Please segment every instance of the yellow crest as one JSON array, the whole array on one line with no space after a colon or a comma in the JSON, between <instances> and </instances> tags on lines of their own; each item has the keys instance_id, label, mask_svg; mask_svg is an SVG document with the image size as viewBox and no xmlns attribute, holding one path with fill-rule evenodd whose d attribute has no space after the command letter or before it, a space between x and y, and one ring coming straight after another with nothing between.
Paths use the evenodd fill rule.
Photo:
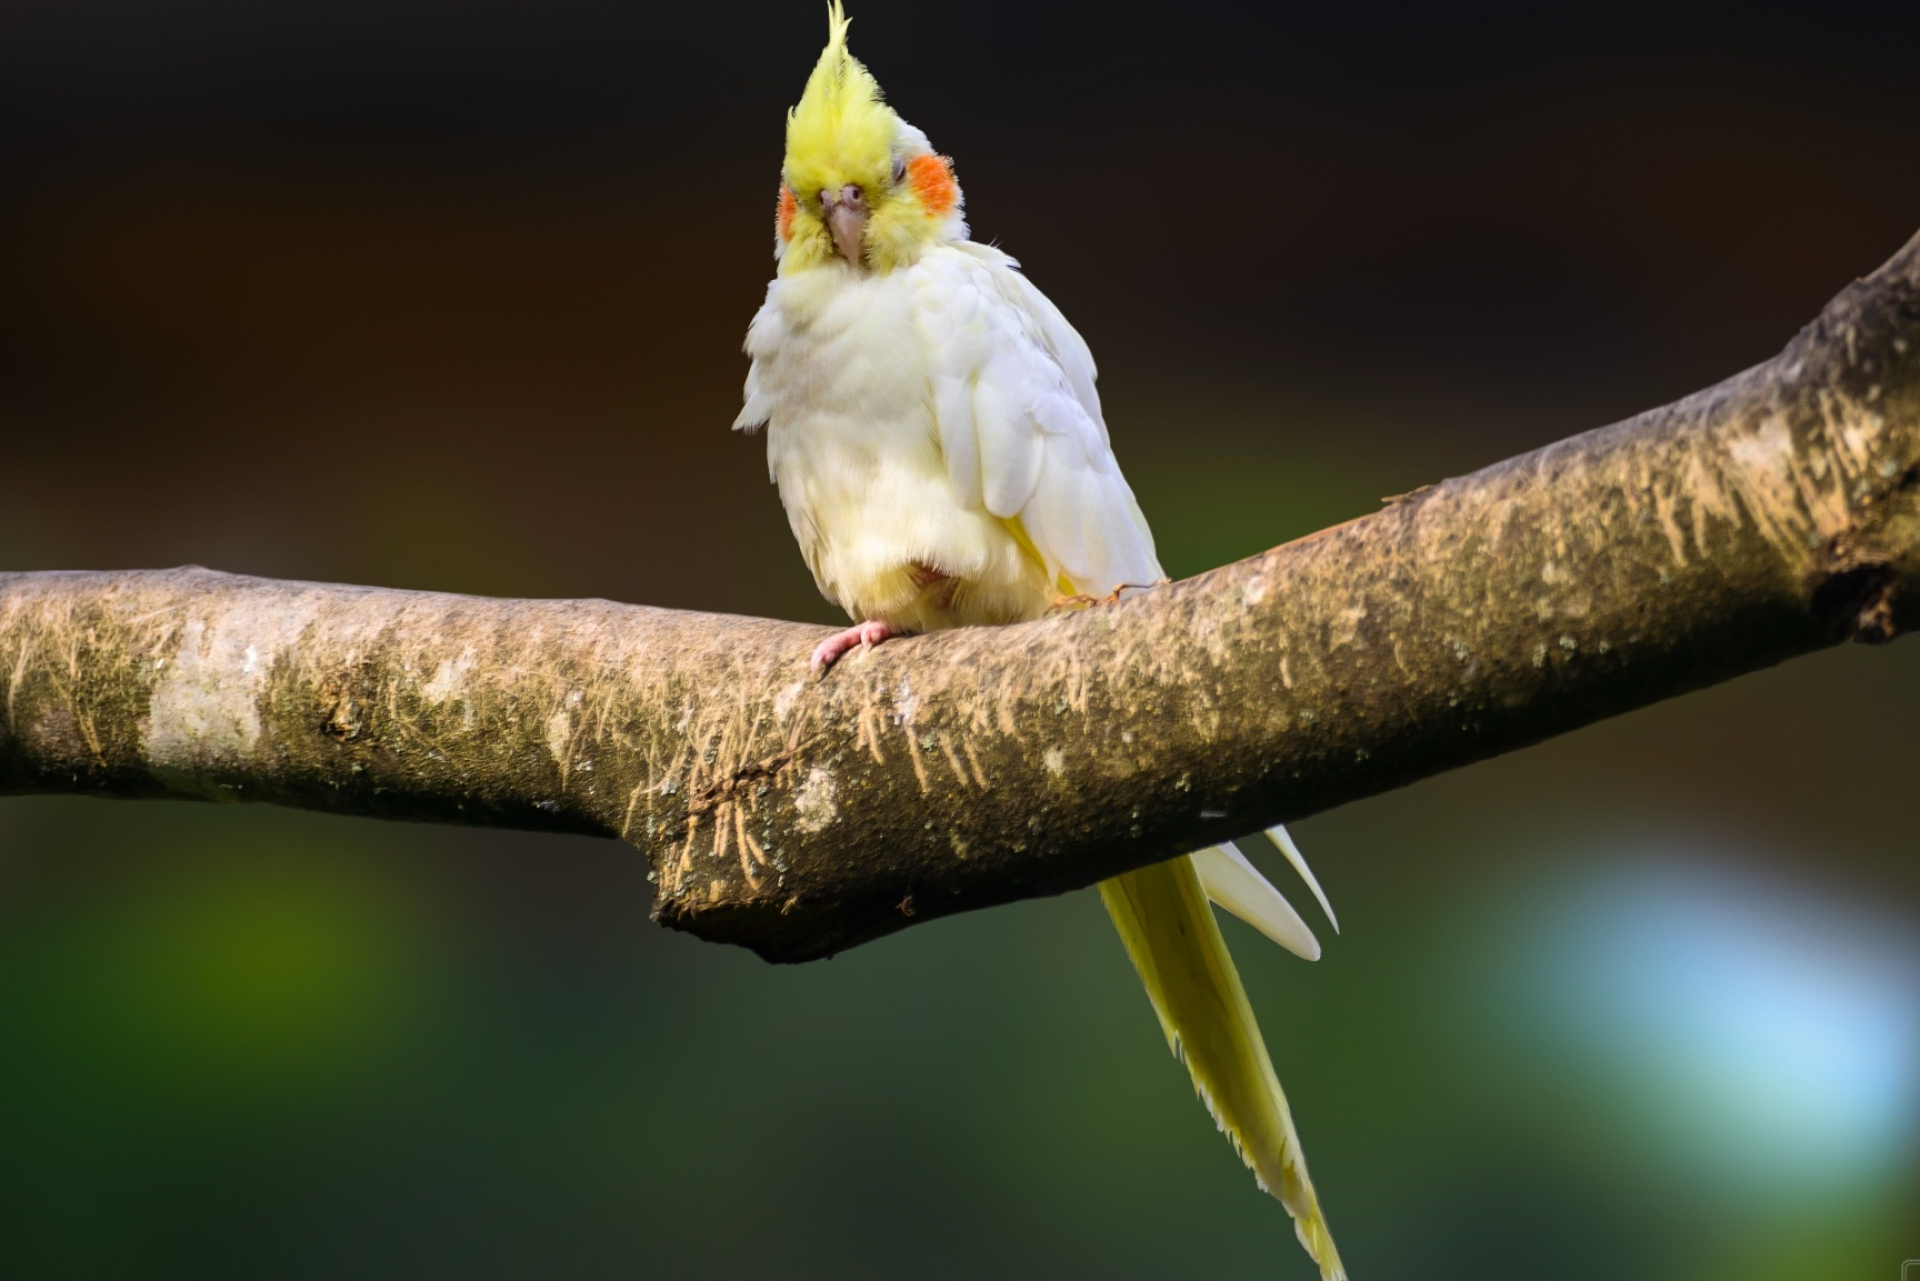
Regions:
<instances>
[{"instance_id":1,"label":"yellow crest","mask_svg":"<svg viewBox=\"0 0 1920 1281\"><path fill-rule=\"evenodd\" d=\"M803 200L815 199L820 191L851 184L877 190L888 180L899 120L883 100L879 84L847 48L848 19L839 0L832 0L829 11L829 40L809 78L801 100L788 114L785 171L786 184Z\"/></svg>"}]
</instances>

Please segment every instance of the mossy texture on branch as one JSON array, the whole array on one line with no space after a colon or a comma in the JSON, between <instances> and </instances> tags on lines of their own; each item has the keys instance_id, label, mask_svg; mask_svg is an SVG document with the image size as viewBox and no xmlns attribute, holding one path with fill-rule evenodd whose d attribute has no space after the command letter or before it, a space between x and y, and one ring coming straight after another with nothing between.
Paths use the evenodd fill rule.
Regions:
<instances>
[{"instance_id":1,"label":"mossy texture on branch","mask_svg":"<svg viewBox=\"0 0 1920 1281\"><path fill-rule=\"evenodd\" d=\"M889 643L811 678L812 626L585 601L515 601L235 577L205 570L0 574L0 791L260 801L382 817L601 833L629 840L649 857L663 922L779 960L809 960L939 915L1085 886L1127 869L1359 798L1846 639L1889 640L1920 615L1920 237L1842 295L1777 358L1683 401L1391 501L1381 512L1136 598L1006 628L963 629Z\"/></svg>"}]
</instances>

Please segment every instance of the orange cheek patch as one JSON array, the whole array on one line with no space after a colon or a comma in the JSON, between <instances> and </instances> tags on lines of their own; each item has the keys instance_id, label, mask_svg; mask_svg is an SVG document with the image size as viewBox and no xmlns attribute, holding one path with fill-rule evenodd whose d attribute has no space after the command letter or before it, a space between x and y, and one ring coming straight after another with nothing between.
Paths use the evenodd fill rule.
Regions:
<instances>
[{"instance_id":1,"label":"orange cheek patch","mask_svg":"<svg viewBox=\"0 0 1920 1281\"><path fill-rule=\"evenodd\" d=\"M777 233L782 241L791 241L793 232L793 224L797 211L796 199L790 188L783 185L779 194L776 218Z\"/></svg>"},{"instance_id":2,"label":"orange cheek patch","mask_svg":"<svg viewBox=\"0 0 1920 1281\"><path fill-rule=\"evenodd\" d=\"M952 210L957 200L957 189L949 159L934 155L920 155L908 163L909 179L918 199L929 214L938 217Z\"/></svg>"}]
</instances>

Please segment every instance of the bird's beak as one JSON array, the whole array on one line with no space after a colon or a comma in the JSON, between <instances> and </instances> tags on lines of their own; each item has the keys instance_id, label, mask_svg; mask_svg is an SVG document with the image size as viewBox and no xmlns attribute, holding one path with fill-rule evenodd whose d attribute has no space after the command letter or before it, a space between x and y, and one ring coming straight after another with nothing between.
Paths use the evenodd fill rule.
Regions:
<instances>
[{"instance_id":1,"label":"bird's beak","mask_svg":"<svg viewBox=\"0 0 1920 1281\"><path fill-rule=\"evenodd\" d=\"M859 186L848 183L837 192L821 191L821 200L825 219L839 254L851 264L860 265L864 260L864 230L869 213L863 192Z\"/></svg>"}]
</instances>

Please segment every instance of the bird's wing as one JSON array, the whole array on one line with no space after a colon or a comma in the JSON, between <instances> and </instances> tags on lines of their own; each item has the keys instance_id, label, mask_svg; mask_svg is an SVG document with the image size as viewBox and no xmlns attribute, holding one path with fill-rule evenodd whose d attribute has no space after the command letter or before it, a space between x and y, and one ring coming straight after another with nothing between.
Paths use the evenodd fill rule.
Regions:
<instances>
[{"instance_id":1,"label":"bird's wing","mask_svg":"<svg viewBox=\"0 0 1920 1281\"><path fill-rule=\"evenodd\" d=\"M1095 368L1088 346L1054 305L1018 271L1015 261L997 249L961 242L932 257L921 312L932 332L933 408L952 492L960 504L1007 520L1045 563L1049 581L1086 595L1104 596L1125 585L1146 586L1162 578L1150 532L1111 449L1094 384ZM1276 941L1310 960L1319 955L1319 945L1289 903L1238 851L1229 846L1194 856L1207 895ZM1325 897L1290 842L1280 845L1324 905Z\"/></svg>"},{"instance_id":2,"label":"bird's wing","mask_svg":"<svg viewBox=\"0 0 1920 1281\"><path fill-rule=\"evenodd\" d=\"M928 257L921 314L930 332L934 413L952 492L960 504L1005 520L1045 564L1049 580L1088 595L1106 595L1122 585L1149 585L1162 577L1148 526L1114 457L1095 390L1093 360L1085 343L1052 304L1018 270L1013 259L990 247L960 241Z\"/></svg>"},{"instance_id":3,"label":"bird's wing","mask_svg":"<svg viewBox=\"0 0 1920 1281\"><path fill-rule=\"evenodd\" d=\"M762 363L764 357L778 349L786 337L784 320L770 286L767 298L756 313L749 327L745 349L751 360L743 391L743 407L731 426L734 431L756 432L770 420L774 406L774 398L764 383Z\"/></svg>"}]
</instances>

